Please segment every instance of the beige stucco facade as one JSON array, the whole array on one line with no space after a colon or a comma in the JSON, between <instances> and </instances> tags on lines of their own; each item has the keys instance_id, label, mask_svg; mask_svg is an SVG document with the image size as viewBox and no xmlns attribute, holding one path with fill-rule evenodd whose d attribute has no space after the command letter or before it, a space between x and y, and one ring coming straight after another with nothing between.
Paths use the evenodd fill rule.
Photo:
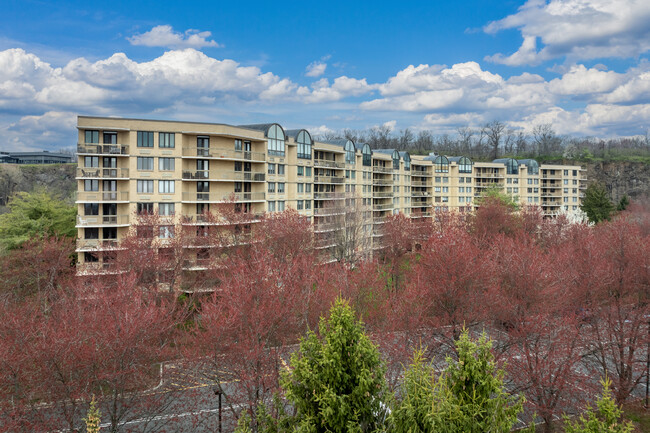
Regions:
<instances>
[{"instance_id":1,"label":"beige stucco facade","mask_svg":"<svg viewBox=\"0 0 650 433\"><path fill-rule=\"evenodd\" d=\"M78 243L80 269L105 268L104 260L126 234L139 212L157 213L171 224L199 224L205 211L215 211L218 204L235 202L238 211L252 216L293 208L313 222L318 248L332 248L332 231L337 229L337 216L352 210L363 218L365 232L374 239L371 245L379 245L380 228L386 216L400 212L415 218L431 218L435 211L452 210L470 212L484 188L495 185L525 204L539 205L548 216L565 207L568 211L577 209L585 182L580 166L538 165L535 161L498 160L490 163L472 162L464 157L423 156L382 149L370 150L370 146L345 140L326 142L314 141L306 130L286 131L278 124L240 126L206 123L110 118L78 116L78 167L77 171Z\"/></svg>"}]
</instances>

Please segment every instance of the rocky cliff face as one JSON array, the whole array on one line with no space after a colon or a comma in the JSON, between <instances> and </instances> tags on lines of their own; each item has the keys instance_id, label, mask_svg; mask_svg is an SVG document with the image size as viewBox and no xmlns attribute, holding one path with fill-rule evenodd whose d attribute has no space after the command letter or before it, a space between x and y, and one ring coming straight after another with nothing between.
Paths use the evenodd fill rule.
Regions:
<instances>
[{"instance_id":1,"label":"rocky cliff face","mask_svg":"<svg viewBox=\"0 0 650 433\"><path fill-rule=\"evenodd\" d=\"M619 201L625 193L632 199L650 198L650 164L635 162L616 162L604 162L581 164L587 168L587 174L588 182L597 181L605 185L610 193L611 200L615 203Z\"/></svg>"},{"instance_id":2,"label":"rocky cliff face","mask_svg":"<svg viewBox=\"0 0 650 433\"><path fill-rule=\"evenodd\" d=\"M18 192L25 191L33 191L36 189L43 188L65 200L73 202L73 194L76 190L77 184L75 180L75 176L76 164L55 164L33 165L0 164L0 213L4 212L7 198Z\"/></svg>"}]
</instances>

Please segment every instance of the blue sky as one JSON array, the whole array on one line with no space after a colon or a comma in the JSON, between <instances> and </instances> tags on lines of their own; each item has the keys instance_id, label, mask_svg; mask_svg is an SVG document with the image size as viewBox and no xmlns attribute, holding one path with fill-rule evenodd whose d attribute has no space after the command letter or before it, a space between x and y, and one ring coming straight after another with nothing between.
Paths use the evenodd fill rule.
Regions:
<instances>
[{"instance_id":1,"label":"blue sky","mask_svg":"<svg viewBox=\"0 0 650 433\"><path fill-rule=\"evenodd\" d=\"M515 130L530 131L535 125L549 123L561 134L610 137L645 134L650 125L650 1L596 0L421 2L275 2L27 1L4 0L0 7L0 150L51 149L74 146L76 114L241 123L276 121L287 127L305 127L316 133L345 128L360 129L386 124L397 130L409 128L452 134L461 126L478 127L492 120L502 120Z\"/></svg>"}]
</instances>

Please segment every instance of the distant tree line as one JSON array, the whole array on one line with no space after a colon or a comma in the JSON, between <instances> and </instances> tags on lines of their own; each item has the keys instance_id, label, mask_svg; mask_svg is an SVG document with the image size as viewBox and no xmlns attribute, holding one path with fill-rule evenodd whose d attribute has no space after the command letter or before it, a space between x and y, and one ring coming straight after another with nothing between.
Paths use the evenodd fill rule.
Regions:
<instances>
[{"instance_id":1,"label":"distant tree line","mask_svg":"<svg viewBox=\"0 0 650 433\"><path fill-rule=\"evenodd\" d=\"M650 135L632 137L603 139L595 137L573 137L558 135L550 124L537 125L528 131L508 127L504 122L496 120L479 127L459 127L454 134L435 134L429 130L416 131L410 128L395 131L389 126L385 125L363 130L348 129L322 134L318 138L324 140L340 139L344 138L352 140L356 143L368 143L372 149L391 148L416 154L425 154L431 152L450 155L464 155L476 160L489 160L509 156L518 158L567 159L587 161L594 160L637 159L647 163L646 157L650 159Z\"/></svg>"}]
</instances>

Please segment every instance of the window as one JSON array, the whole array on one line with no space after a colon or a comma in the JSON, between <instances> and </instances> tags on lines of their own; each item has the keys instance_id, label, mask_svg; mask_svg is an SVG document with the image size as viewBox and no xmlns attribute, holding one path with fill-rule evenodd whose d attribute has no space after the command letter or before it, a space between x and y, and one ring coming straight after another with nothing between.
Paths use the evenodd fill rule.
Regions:
<instances>
[{"instance_id":1,"label":"window","mask_svg":"<svg viewBox=\"0 0 650 433\"><path fill-rule=\"evenodd\" d=\"M84 233L84 238L87 239L99 239L99 229L97 228L85 228Z\"/></svg>"},{"instance_id":2,"label":"window","mask_svg":"<svg viewBox=\"0 0 650 433\"><path fill-rule=\"evenodd\" d=\"M464 183L465 178L463 177L459 177L458 182L460 183Z\"/></svg>"},{"instance_id":3,"label":"window","mask_svg":"<svg viewBox=\"0 0 650 433\"><path fill-rule=\"evenodd\" d=\"M197 191L198 192L209 192L210 190L210 183L207 181L198 181L197 183L196 181Z\"/></svg>"},{"instance_id":4,"label":"window","mask_svg":"<svg viewBox=\"0 0 650 433\"><path fill-rule=\"evenodd\" d=\"M113 203L104 203L102 207L103 215L107 216L111 215L109 216L117 215L117 204Z\"/></svg>"},{"instance_id":5,"label":"window","mask_svg":"<svg viewBox=\"0 0 650 433\"><path fill-rule=\"evenodd\" d=\"M435 177L435 181L436 183L440 183L441 181L441 177L437 176L439 177Z\"/></svg>"},{"instance_id":6,"label":"window","mask_svg":"<svg viewBox=\"0 0 650 433\"><path fill-rule=\"evenodd\" d=\"M304 184L302 183L298 183L297 186L297 192L299 193L303 193L304 191Z\"/></svg>"},{"instance_id":7,"label":"window","mask_svg":"<svg viewBox=\"0 0 650 433\"><path fill-rule=\"evenodd\" d=\"M471 183L471 177L467 177L466 179L466 183Z\"/></svg>"},{"instance_id":8,"label":"window","mask_svg":"<svg viewBox=\"0 0 650 433\"><path fill-rule=\"evenodd\" d=\"M99 260L99 259L96 253L86 252L84 254L84 262L98 262Z\"/></svg>"},{"instance_id":9,"label":"window","mask_svg":"<svg viewBox=\"0 0 650 433\"><path fill-rule=\"evenodd\" d=\"M569 192L569 188L564 188L563 191L564 194L568 194Z\"/></svg>"},{"instance_id":10,"label":"window","mask_svg":"<svg viewBox=\"0 0 650 433\"><path fill-rule=\"evenodd\" d=\"M99 131L93 130L86 130L85 133L85 143L96 144L100 143L99 142Z\"/></svg>"},{"instance_id":11,"label":"window","mask_svg":"<svg viewBox=\"0 0 650 433\"><path fill-rule=\"evenodd\" d=\"M93 156L85 156L84 159L84 167L90 168L94 168L99 167L99 157Z\"/></svg>"},{"instance_id":12,"label":"window","mask_svg":"<svg viewBox=\"0 0 650 433\"><path fill-rule=\"evenodd\" d=\"M284 175L285 173L285 165L283 164L278 164L277 167L277 174L280 175Z\"/></svg>"},{"instance_id":13,"label":"window","mask_svg":"<svg viewBox=\"0 0 650 433\"><path fill-rule=\"evenodd\" d=\"M154 137L154 133L152 132L138 131L137 134L137 147L153 147Z\"/></svg>"},{"instance_id":14,"label":"window","mask_svg":"<svg viewBox=\"0 0 650 433\"><path fill-rule=\"evenodd\" d=\"M472 162L469 158L465 157L461 157L458 162L459 172L460 173L471 173L472 171Z\"/></svg>"},{"instance_id":15,"label":"window","mask_svg":"<svg viewBox=\"0 0 650 433\"><path fill-rule=\"evenodd\" d=\"M362 162L363 166L368 166L369 168L372 164L372 152L369 145L368 144L364 144L362 148Z\"/></svg>"},{"instance_id":16,"label":"window","mask_svg":"<svg viewBox=\"0 0 650 433\"><path fill-rule=\"evenodd\" d=\"M175 213L175 204L173 203L159 203L159 215L164 216L173 216Z\"/></svg>"},{"instance_id":17,"label":"window","mask_svg":"<svg viewBox=\"0 0 650 433\"><path fill-rule=\"evenodd\" d=\"M283 182L279 182L277 185L277 192L281 194L285 192L285 183Z\"/></svg>"},{"instance_id":18,"label":"window","mask_svg":"<svg viewBox=\"0 0 650 433\"><path fill-rule=\"evenodd\" d=\"M564 176L568 176L569 174L569 170L564 170Z\"/></svg>"},{"instance_id":19,"label":"window","mask_svg":"<svg viewBox=\"0 0 650 433\"><path fill-rule=\"evenodd\" d=\"M269 163L268 166L268 174L270 175L274 175L276 171L276 164L272 163Z\"/></svg>"},{"instance_id":20,"label":"window","mask_svg":"<svg viewBox=\"0 0 650 433\"><path fill-rule=\"evenodd\" d=\"M311 209L311 201L309 200L305 200L304 205L306 210L307 209Z\"/></svg>"},{"instance_id":21,"label":"window","mask_svg":"<svg viewBox=\"0 0 650 433\"><path fill-rule=\"evenodd\" d=\"M169 239L174 237L174 226L171 226L167 225L165 226L160 226L159 229L159 238L164 239Z\"/></svg>"},{"instance_id":22,"label":"window","mask_svg":"<svg viewBox=\"0 0 650 433\"><path fill-rule=\"evenodd\" d=\"M458 198L459 203L464 203L465 197L462 196Z\"/></svg>"},{"instance_id":23,"label":"window","mask_svg":"<svg viewBox=\"0 0 650 433\"><path fill-rule=\"evenodd\" d=\"M153 157L137 157L137 170L142 171L152 171L153 169Z\"/></svg>"},{"instance_id":24,"label":"window","mask_svg":"<svg viewBox=\"0 0 650 433\"><path fill-rule=\"evenodd\" d=\"M275 201L269 201L268 200L267 205L268 212L275 212L276 207L275 206Z\"/></svg>"},{"instance_id":25,"label":"window","mask_svg":"<svg viewBox=\"0 0 650 433\"><path fill-rule=\"evenodd\" d=\"M305 192L307 193L311 193L312 189L312 184L307 183L306 185L305 183Z\"/></svg>"},{"instance_id":26,"label":"window","mask_svg":"<svg viewBox=\"0 0 650 433\"><path fill-rule=\"evenodd\" d=\"M93 179L95 180L87 179L85 180L84 181L84 191L98 191L99 189L99 180Z\"/></svg>"},{"instance_id":27,"label":"window","mask_svg":"<svg viewBox=\"0 0 650 433\"><path fill-rule=\"evenodd\" d=\"M160 134L159 132L159 147L162 148L174 148L175 146L175 134L173 133L165 133L161 132Z\"/></svg>"},{"instance_id":28,"label":"window","mask_svg":"<svg viewBox=\"0 0 650 433\"><path fill-rule=\"evenodd\" d=\"M298 210L302 210L303 208L304 203L303 200L297 200L297 204L296 209Z\"/></svg>"},{"instance_id":29,"label":"window","mask_svg":"<svg viewBox=\"0 0 650 433\"><path fill-rule=\"evenodd\" d=\"M443 179L442 177L443 183L449 183L449 177L443 177Z\"/></svg>"},{"instance_id":30,"label":"window","mask_svg":"<svg viewBox=\"0 0 650 433\"><path fill-rule=\"evenodd\" d=\"M355 148L353 143L349 140L347 140L344 148L345 152L345 163L348 164L355 164Z\"/></svg>"},{"instance_id":31,"label":"window","mask_svg":"<svg viewBox=\"0 0 650 433\"><path fill-rule=\"evenodd\" d=\"M569 184L569 180L568 179L564 179L563 183L565 184L563 185L567 185Z\"/></svg>"},{"instance_id":32,"label":"window","mask_svg":"<svg viewBox=\"0 0 650 433\"><path fill-rule=\"evenodd\" d=\"M268 182L268 190L267 188L268 193L275 193L275 182Z\"/></svg>"},{"instance_id":33,"label":"window","mask_svg":"<svg viewBox=\"0 0 650 433\"><path fill-rule=\"evenodd\" d=\"M516 194L520 193L519 192L519 188L518 187L514 187L513 189L513 193Z\"/></svg>"},{"instance_id":34,"label":"window","mask_svg":"<svg viewBox=\"0 0 650 433\"><path fill-rule=\"evenodd\" d=\"M159 183L159 193L174 193L175 191L175 181L171 180L160 180Z\"/></svg>"},{"instance_id":35,"label":"window","mask_svg":"<svg viewBox=\"0 0 650 433\"><path fill-rule=\"evenodd\" d=\"M103 160L103 167L106 168L117 168L117 158L113 157L104 157Z\"/></svg>"},{"instance_id":36,"label":"window","mask_svg":"<svg viewBox=\"0 0 650 433\"><path fill-rule=\"evenodd\" d=\"M442 187L442 192L444 193L448 193L449 191L449 187Z\"/></svg>"},{"instance_id":37,"label":"window","mask_svg":"<svg viewBox=\"0 0 650 433\"><path fill-rule=\"evenodd\" d=\"M147 214L153 214L153 203L137 203L136 210L138 215Z\"/></svg>"},{"instance_id":38,"label":"window","mask_svg":"<svg viewBox=\"0 0 650 433\"><path fill-rule=\"evenodd\" d=\"M312 168L310 167L305 167L305 176L310 177L312 174Z\"/></svg>"},{"instance_id":39,"label":"window","mask_svg":"<svg viewBox=\"0 0 650 433\"><path fill-rule=\"evenodd\" d=\"M434 192L439 192L437 193L441 192L441 187L437 186L435 187L434 188Z\"/></svg>"},{"instance_id":40,"label":"window","mask_svg":"<svg viewBox=\"0 0 650 433\"><path fill-rule=\"evenodd\" d=\"M311 159L312 150L312 146L313 142L308 132L306 131L301 131L298 135L296 140L298 145L297 153L297 157L303 159Z\"/></svg>"},{"instance_id":41,"label":"window","mask_svg":"<svg viewBox=\"0 0 650 433\"><path fill-rule=\"evenodd\" d=\"M235 151L242 151L242 140L240 139L235 139L234 141L234 145Z\"/></svg>"},{"instance_id":42,"label":"window","mask_svg":"<svg viewBox=\"0 0 650 433\"><path fill-rule=\"evenodd\" d=\"M472 187L466 187L466 191L467 193L471 193Z\"/></svg>"},{"instance_id":43,"label":"window","mask_svg":"<svg viewBox=\"0 0 650 433\"><path fill-rule=\"evenodd\" d=\"M84 206L84 215L90 216L95 215L99 215L99 204L97 203L85 203Z\"/></svg>"},{"instance_id":44,"label":"window","mask_svg":"<svg viewBox=\"0 0 650 433\"><path fill-rule=\"evenodd\" d=\"M278 201L277 204L277 211L279 212L283 212L285 209L285 201Z\"/></svg>"},{"instance_id":45,"label":"window","mask_svg":"<svg viewBox=\"0 0 650 433\"><path fill-rule=\"evenodd\" d=\"M463 193L465 192L465 188L463 187L459 187L459 193Z\"/></svg>"},{"instance_id":46,"label":"window","mask_svg":"<svg viewBox=\"0 0 650 433\"><path fill-rule=\"evenodd\" d=\"M285 156L285 136L282 128L278 125L273 124L267 131L268 145L268 154L270 155Z\"/></svg>"},{"instance_id":47,"label":"window","mask_svg":"<svg viewBox=\"0 0 650 433\"><path fill-rule=\"evenodd\" d=\"M445 173L449 172L449 161L447 157L443 156L440 156L436 157L434 162L435 170L436 173Z\"/></svg>"},{"instance_id":48,"label":"window","mask_svg":"<svg viewBox=\"0 0 650 433\"><path fill-rule=\"evenodd\" d=\"M175 169L175 159L173 158L172 158L163 157L159 158L159 170L162 171L174 171Z\"/></svg>"},{"instance_id":49,"label":"window","mask_svg":"<svg viewBox=\"0 0 650 433\"><path fill-rule=\"evenodd\" d=\"M153 180L137 180L137 192L140 193L153 193L153 190L154 184Z\"/></svg>"},{"instance_id":50,"label":"window","mask_svg":"<svg viewBox=\"0 0 650 433\"><path fill-rule=\"evenodd\" d=\"M392 155L392 163L393 169L398 170L399 170L400 166L400 157L398 152L396 151L394 151Z\"/></svg>"},{"instance_id":51,"label":"window","mask_svg":"<svg viewBox=\"0 0 650 433\"><path fill-rule=\"evenodd\" d=\"M304 174L304 167L302 166L298 166L297 169L297 175L299 176L303 176Z\"/></svg>"}]
</instances>

